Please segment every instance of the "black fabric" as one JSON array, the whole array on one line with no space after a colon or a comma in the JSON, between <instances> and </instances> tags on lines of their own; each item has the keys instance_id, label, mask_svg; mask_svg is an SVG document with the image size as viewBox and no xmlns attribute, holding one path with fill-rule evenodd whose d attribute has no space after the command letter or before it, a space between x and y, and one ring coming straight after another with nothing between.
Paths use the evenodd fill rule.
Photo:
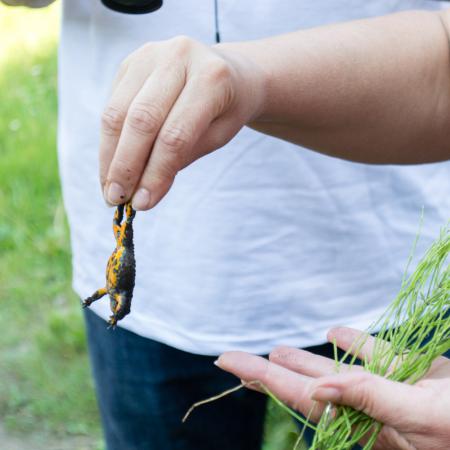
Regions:
<instances>
[{"instance_id":1,"label":"black fabric","mask_svg":"<svg viewBox=\"0 0 450 450\"><path fill-rule=\"evenodd\" d=\"M104 5L113 10L119 12L130 14L142 14L154 12L162 7L163 1L164 0L101 0Z\"/></svg>"},{"instance_id":2,"label":"black fabric","mask_svg":"<svg viewBox=\"0 0 450 450\"><path fill-rule=\"evenodd\" d=\"M181 419L193 403L210 397L239 384L239 380L216 367L213 363L216 358L187 353L135 334L119 327L114 330L107 329L107 323L89 310L85 310L85 316L90 356L107 449L107 450L261 450L267 396L247 389L243 389L217 401L194 410L187 422L182 424Z\"/></svg>"}]
</instances>

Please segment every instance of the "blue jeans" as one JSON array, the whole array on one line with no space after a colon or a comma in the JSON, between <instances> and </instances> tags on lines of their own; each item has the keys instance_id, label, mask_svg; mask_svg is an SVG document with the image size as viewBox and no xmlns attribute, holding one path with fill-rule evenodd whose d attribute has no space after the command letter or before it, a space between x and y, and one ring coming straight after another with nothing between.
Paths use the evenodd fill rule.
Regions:
<instances>
[{"instance_id":1,"label":"blue jeans","mask_svg":"<svg viewBox=\"0 0 450 450\"><path fill-rule=\"evenodd\" d=\"M191 354L142 337L118 327L114 330L108 330L106 322L87 309L85 316L91 362L107 450L257 450L261 449L266 402L265 396L251 390L243 389L221 400L196 409L184 425L180 420L192 404L237 385L239 381L233 376L217 368L213 363L216 358Z\"/></svg>"},{"instance_id":2,"label":"blue jeans","mask_svg":"<svg viewBox=\"0 0 450 450\"><path fill-rule=\"evenodd\" d=\"M237 379L213 365L215 357L201 356L181 351L122 329L108 330L106 322L89 310L85 310L85 316L91 362L105 438L108 450L257 450L261 449L266 400L265 396L253 391L243 389L221 400L196 409L184 425L180 420L192 404L236 385ZM306 349L316 354L333 358L333 347L330 343ZM314 435L308 428L304 437L310 444Z\"/></svg>"}]
</instances>

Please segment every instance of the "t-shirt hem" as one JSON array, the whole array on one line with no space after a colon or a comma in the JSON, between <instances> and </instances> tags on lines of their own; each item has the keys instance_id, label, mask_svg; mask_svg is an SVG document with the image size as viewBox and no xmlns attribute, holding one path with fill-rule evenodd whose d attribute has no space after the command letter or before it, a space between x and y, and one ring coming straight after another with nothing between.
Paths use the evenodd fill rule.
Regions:
<instances>
[{"instance_id":1,"label":"t-shirt hem","mask_svg":"<svg viewBox=\"0 0 450 450\"><path fill-rule=\"evenodd\" d=\"M371 314L350 318L344 323L332 322L326 323L307 336L299 334L281 334L274 338L262 340L261 338L241 340L236 336L232 336L228 339L219 340L205 335L200 339L195 339L170 328L165 324L148 317L136 319L119 323L118 326L139 336L159 342L182 351L198 355L211 356L217 356L226 351L237 350L265 356L277 345L284 345L299 348L305 348L320 345L326 343L326 335L330 328L338 326L344 326L363 330L367 330L382 313L384 309L377 311L371 311ZM109 318L91 306L92 311L104 320Z\"/></svg>"}]
</instances>

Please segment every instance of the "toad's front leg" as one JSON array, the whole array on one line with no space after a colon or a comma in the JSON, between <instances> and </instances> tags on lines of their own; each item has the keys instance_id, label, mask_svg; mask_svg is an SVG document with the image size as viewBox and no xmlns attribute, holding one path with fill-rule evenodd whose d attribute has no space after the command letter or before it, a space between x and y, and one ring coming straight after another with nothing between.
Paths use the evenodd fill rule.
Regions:
<instances>
[{"instance_id":1,"label":"toad's front leg","mask_svg":"<svg viewBox=\"0 0 450 450\"><path fill-rule=\"evenodd\" d=\"M89 306L94 302L100 299L107 294L107 290L106 288L103 288L99 289L91 296L82 301L82 307L85 308Z\"/></svg>"}]
</instances>

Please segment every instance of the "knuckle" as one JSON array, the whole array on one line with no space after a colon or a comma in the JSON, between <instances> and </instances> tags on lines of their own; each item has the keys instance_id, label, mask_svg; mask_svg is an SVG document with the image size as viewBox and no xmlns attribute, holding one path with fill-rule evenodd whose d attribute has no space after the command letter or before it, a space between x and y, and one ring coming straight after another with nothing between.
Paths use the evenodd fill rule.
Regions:
<instances>
[{"instance_id":1,"label":"knuckle","mask_svg":"<svg viewBox=\"0 0 450 450\"><path fill-rule=\"evenodd\" d=\"M104 111L101 118L101 123L103 131L108 134L115 135L120 133L125 119L125 113L119 109L111 106L108 106Z\"/></svg>"},{"instance_id":2,"label":"knuckle","mask_svg":"<svg viewBox=\"0 0 450 450\"><path fill-rule=\"evenodd\" d=\"M160 140L165 148L166 152L168 152L176 159L182 158L182 152L185 147L188 146L192 139L190 132L183 128L179 127L169 127L163 131L160 136Z\"/></svg>"},{"instance_id":3,"label":"knuckle","mask_svg":"<svg viewBox=\"0 0 450 450\"><path fill-rule=\"evenodd\" d=\"M148 54L152 52L153 51L155 47L155 43L150 42L149 41L132 52L128 57L129 62L136 62L142 59L143 56Z\"/></svg>"},{"instance_id":4,"label":"knuckle","mask_svg":"<svg viewBox=\"0 0 450 450\"><path fill-rule=\"evenodd\" d=\"M143 52L145 53L153 51L155 48L155 43L153 42L147 42L138 49L137 52Z\"/></svg>"},{"instance_id":5,"label":"knuckle","mask_svg":"<svg viewBox=\"0 0 450 450\"><path fill-rule=\"evenodd\" d=\"M135 131L141 134L148 135L154 134L157 132L159 125L162 121L162 114L156 107L144 104L135 104L130 110L128 114L127 121L130 127Z\"/></svg>"},{"instance_id":6,"label":"knuckle","mask_svg":"<svg viewBox=\"0 0 450 450\"><path fill-rule=\"evenodd\" d=\"M223 60L218 57L214 62L210 63L207 70L207 76L210 81L216 83L227 83L232 78L232 74L230 66Z\"/></svg>"},{"instance_id":7,"label":"knuckle","mask_svg":"<svg viewBox=\"0 0 450 450\"><path fill-rule=\"evenodd\" d=\"M370 394L371 391L370 388L371 379L365 374L360 374L357 381L353 387L347 385L347 389L351 389L350 394L352 398L352 404L356 409L364 412L370 414L374 413L375 404L374 400Z\"/></svg>"},{"instance_id":8,"label":"knuckle","mask_svg":"<svg viewBox=\"0 0 450 450\"><path fill-rule=\"evenodd\" d=\"M266 365L261 375L261 377L258 381L264 386L270 388L272 380L273 381L274 381L273 372L272 368L270 364L266 364Z\"/></svg>"},{"instance_id":9,"label":"knuckle","mask_svg":"<svg viewBox=\"0 0 450 450\"><path fill-rule=\"evenodd\" d=\"M183 56L187 54L192 48L195 42L193 39L187 36L183 35L179 35L171 39L170 42L172 49L173 53L177 56Z\"/></svg>"},{"instance_id":10,"label":"knuckle","mask_svg":"<svg viewBox=\"0 0 450 450\"><path fill-rule=\"evenodd\" d=\"M218 101L216 105L217 110L216 113L220 113L235 101L235 93L232 70L225 61L218 59L213 63L209 64L201 76L201 82L205 84L209 89L213 89L214 92L220 92L219 98L216 96Z\"/></svg>"},{"instance_id":11,"label":"knuckle","mask_svg":"<svg viewBox=\"0 0 450 450\"><path fill-rule=\"evenodd\" d=\"M276 360L280 359L280 358L283 353L283 347L279 346L277 346L270 352L269 357L269 361Z\"/></svg>"},{"instance_id":12,"label":"knuckle","mask_svg":"<svg viewBox=\"0 0 450 450\"><path fill-rule=\"evenodd\" d=\"M296 389L291 392L289 396L290 397L286 399L286 403L293 409L301 412L305 412L305 407L311 399L310 398L310 385L306 385L305 389L301 390L302 389Z\"/></svg>"},{"instance_id":13,"label":"knuckle","mask_svg":"<svg viewBox=\"0 0 450 450\"><path fill-rule=\"evenodd\" d=\"M304 409L304 405L308 403L306 402L309 400L306 396L298 394L295 398L296 399L290 398L286 399L286 404L293 410L302 412Z\"/></svg>"},{"instance_id":14,"label":"knuckle","mask_svg":"<svg viewBox=\"0 0 450 450\"><path fill-rule=\"evenodd\" d=\"M283 346L277 346L270 352L269 356L269 360L272 361L284 361L293 362L296 360L295 355L291 349L287 347Z\"/></svg>"},{"instance_id":15,"label":"knuckle","mask_svg":"<svg viewBox=\"0 0 450 450\"><path fill-rule=\"evenodd\" d=\"M127 56L120 64L118 70L118 74L121 75L122 75L127 72L128 68L130 64L131 60L130 56Z\"/></svg>"}]
</instances>

